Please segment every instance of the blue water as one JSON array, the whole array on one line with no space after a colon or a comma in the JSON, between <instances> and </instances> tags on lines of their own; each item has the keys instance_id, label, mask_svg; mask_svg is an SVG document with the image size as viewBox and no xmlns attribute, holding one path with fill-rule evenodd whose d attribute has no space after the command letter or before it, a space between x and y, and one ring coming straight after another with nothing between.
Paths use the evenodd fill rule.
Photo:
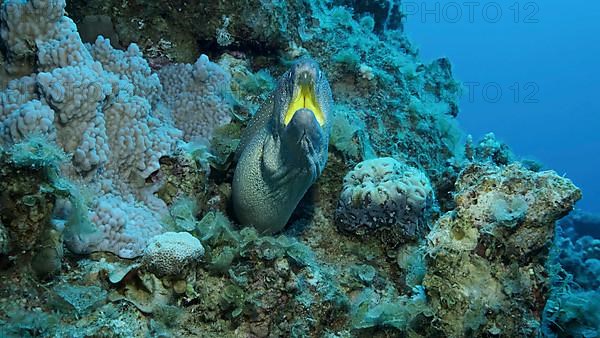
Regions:
<instances>
[{"instance_id":1,"label":"blue water","mask_svg":"<svg viewBox=\"0 0 600 338\"><path fill-rule=\"evenodd\" d=\"M578 207L591 212L600 212L600 184L597 177L600 165L600 66L597 61L600 54L600 2L578 0L572 1L545 0L541 1L484 1L480 2L468 1L441 2L431 1L402 1L407 14L406 30L412 41L417 41L424 61L447 55L453 63L455 77L465 84L459 119L464 129L477 140L487 132L493 131L499 139L507 143L517 155L541 161L545 166L569 177L583 190L584 198L578 203Z\"/></svg>"}]
</instances>

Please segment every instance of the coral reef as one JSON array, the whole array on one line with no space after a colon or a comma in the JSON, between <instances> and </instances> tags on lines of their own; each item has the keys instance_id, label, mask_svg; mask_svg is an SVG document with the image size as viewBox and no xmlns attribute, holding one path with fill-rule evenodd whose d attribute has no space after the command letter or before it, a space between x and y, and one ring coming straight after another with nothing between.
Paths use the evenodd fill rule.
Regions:
<instances>
[{"instance_id":1,"label":"coral reef","mask_svg":"<svg viewBox=\"0 0 600 338\"><path fill-rule=\"evenodd\" d=\"M391 156L425 170L440 198L450 198L447 186L440 183L455 180L457 171L447 161L453 161L460 133L453 118L458 112L459 84L452 78L451 65L447 59L437 60L427 66L418 60L416 51L402 34L397 18L402 16L399 5L383 1L360 2L360 8L353 13L351 8L338 6L357 4L352 1L332 3L320 0L311 0L306 2L286 2L254 1L186 5L184 10L180 3L169 1L162 6L151 4L147 6L122 8L119 1L70 2L69 12L79 22L89 15L105 15L110 17L123 45L133 42L140 43L143 50L153 53L160 41L166 41L169 47L156 57L183 62L193 62L197 57L180 56L201 50L215 60L225 50L241 59L249 59L251 67L267 69L270 74L282 74L287 68L290 61L302 55L309 55L320 64L332 84L332 90L337 103L336 114L351 112L364 124L360 136L365 148L373 147L376 156ZM220 46L218 40L227 42L227 46ZM384 16L382 7L389 10ZM368 109L362 102L369 102ZM384 26L389 30L381 31Z\"/></svg>"},{"instance_id":2,"label":"coral reef","mask_svg":"<svg viewBox=\"0 0 600 338\"><path fill-rule=\"evenodd\" d=\"M71 243L72 250L80 254L98 251L110 251L124 258L132 258L140 255L146 247L148 240L154 236L162 233L162 225L148 209L125 202L115 195L107 194L100 197L91 204L92 210L89 215L90 219L93 223L98 225L98 229L102 236L94 234L94 236L102 240L94 241L90 241L86 238L79 238L79 243ZM79 249L74 250L75 246Z\"/></svg>"},{"instance_id":3,"label":"coral reef","mask_svg":"<svg viewBox=\"0 0 600 338\"><path fill-rule=\"evenodd\" d=\"M598 324L600 321L600 309L598 305L600 302L600 292L596 289L594 290L579 290L562 292L554 297L548 300L546 321L549 322L550 329L543 332L550 337L573 337L577 336L584 337L591 337L598 336Z\"/></svg>"},{"instance_id":4,"label":"coral reef","mask_svg":"<svg viewBox=\"0 0 600 338\"><path fill-rule=\"evenodd\" d=\"M562 268L568 272L579 287L590 290L600 290L600 239L589 236L577 236L573 234L571 229L568 229L558 240L558 246L560 250L558 254L558 259Z\"/></svg>"},{"instance_id":5,"label":"coral reef","mask_svg":"<svg viewBox=\"0 0 600 338\"><path fill-rule=\"evenodd\" d=\"M550 337L575 336L585 336L594 337L600 334L599 326L600 320L598 305L600 301L600 240L588 235L579 235L578 231L585 233L590 230L589 225L593 223L597 216L580 212L576 212L561 221L552 262L556 271L553 277L553 289L545 309L545 321L544 334Z\"/></svg>"},{"instance_id":6,"label":"coral reef","mask_svg":"<svg viewBox=\"0 0 600 338\"><path fill-rule=\"evenodd\" d=\"M595 238L600 238L600 215L586 212L578 209L575 209L570 215L562 219L560 223L563 228L568 229L569 232L574 232L580 235L587 235L591 236ZM571 233L571 237L575 236Z\"/></svg>"},{"instance_id":7,"label":"coral reef","mask_svg":"<svg viewBox=\"0 0 600 338\"><path fill-rule=\"evenodd\" d=\"M488 133L480 140L476 146L473 146L471 136L468 137L465 147L465 155L468 160L472 161L483 162L490 161L498 165L505 165L514 161L514 157L507 145L498 141L493 133Z\"/></svg>"},{"instance_id":8,"label":"coral reef","mask_svg":"<svg viewBox=\"0 0 600 338\"><path fill-rule=\"evenodd\" d=\"M598 328L598 241L569 230L556 234L554 223L570 211L581 193L569 180L519 158L490 133L475 145L469 136L464 143L456 122L460 89L447 58L424 64L402 31L402 9L398 1L368 0L247 1L155 2L32 0L4 0L0 12L0 286L0 336L223 337L325 337L566 336L595 336ZM235 167L241 162L233 155L257 126L249 121L261 118L260 106L268 106L278 78L300 57L312 57L330 82L335 103L326 115L332 131L319 160L327 165L293 210L277 236L265 236L252 227L242 228L232 216L232 187ZM573 216L561 224L593 223L593 218ZM590 225L581 234L594 235Z\"/></svg>"},{"instance_id":9,"label":"coral reef","mask_svg":"<svg viewBox=\"0 0 600 338\"><path fill-rule=\"evenodd\" d=\"M160 159L160 170L152 175L151 179L156 182L160 182L160 188L155 194L171 208L178 200L194 197L197 206L205 206L208 198L208 186L207 177L209 173L209 160L212 156L203 145L192 144L185 147L178 148L177 151L169 156L165 156Z\"/></svg>"}]
</instances>

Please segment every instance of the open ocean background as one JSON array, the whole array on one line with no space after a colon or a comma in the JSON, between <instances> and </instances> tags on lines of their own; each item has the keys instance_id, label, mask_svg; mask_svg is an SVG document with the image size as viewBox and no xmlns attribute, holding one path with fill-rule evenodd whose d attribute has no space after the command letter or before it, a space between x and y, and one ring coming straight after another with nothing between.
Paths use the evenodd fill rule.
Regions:
<instances>
[{"instance_id":1,"label":"open ocean background","mask_svg":"<svg viewBox=\"0 0 600 338\"><path fill-rule=\"evenodd\" d=\"M424 62L443 56L451 60L455 77L465 85L459 118L463 127L476 141L492 130L499 140L506 142L518 156L537 160L560 174L565 174L583 189L584 198L578 203L578 207L589 212L600 213L600 184L598 178L600 163L600 66L597 59L600 54L600 2L579 0L571 1L546 0L542 1L404 1L403 5L408 15L405 28L408 36L418 45Z\"/></svg>"}]
</instances>

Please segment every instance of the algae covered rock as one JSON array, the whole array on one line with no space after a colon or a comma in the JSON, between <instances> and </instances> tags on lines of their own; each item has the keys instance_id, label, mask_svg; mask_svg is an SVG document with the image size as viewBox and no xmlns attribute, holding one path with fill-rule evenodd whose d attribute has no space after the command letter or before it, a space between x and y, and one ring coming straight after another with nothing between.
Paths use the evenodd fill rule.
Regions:
<instances>
[{"instance_id":1,"label":"algae covered rock","mask_svg":"<svg viewBox=\"0 0 600 338\"><path fill-rule=\"evenodd\" d=\"M549 272L546 263L555 232L555 221L566 215L581 196L580 190L569 180L550 171L536 173L516 164L500 167L490 164L472 164L463 170L456 185L456 209L445 214L439 219L427 237L427 271L423 283L438 320L434 323L436 327L450 336L481 336L489 334L508 336L533 336L539 329L543 310L549 295Z\"/></svg>"},{"instance_id":2,"label":"algae covered rock","mask_svg":"<svg viewBox=\"0 0 600 338\"><path fill-rule=\"evenodd\" d=\"M198 204L205 204L207 199L207 192L208 160L205 158L209 157L207 149L203 145L193 144L189 144L185 147L178 148L174 154L160 158L160 169L151 178L160 183L160 187L156 195L161 199L170 207L179 199L186 196L194 196Z\"/></svg>"},{"instance_id":3,"label":"algae covered rock","mask_svg":"<svg viewBox=\"0 0 600 338\"><path fill-rule=\"evenodd\" d=\"M465 150L465 156L470 160L480 162L490 161L498 165L505 165L514 161L514 156L507 145L497 140L494 133L488 133L479 141L477 145L473 145L471 135L468 135Z\"/></svg>"},{"instance_id":4,"label":"algae covered rock","mask_svg":"<svg viewBox=\"0 0 600 338\"><path fill-rule=\"evenodd\" d=\"M95 307L97 307L105 301L107 296L107 291L97 286L88 286L72 285L68 283L64 283L62 284L58 284L54 286L53 291L62 299L73 308L76 313L80 315L84 315L90 312Z\"/></svg>"},{"instance_id":5,"label":"algae covered rock","mask_svg":"<svg viewBox=\"0 0 600 338\"><path fill-rule=\"evenodd\" d=\"M361 162L345 176L343 190L341 194L336 212L336 219L339 230L363 236L378 233L383 233L383 237L395 244L416 239L424 230L426 209L431 205L431 198L432 188L427 177L419 170L402 163L392 158L379 158Z\"/></svg>"},{"instance_id":6,"label":"algae covered rock","mask_svg":"<svg viewBox=\"0 0 600 338\"><path fill-rule=\"evenodd\" d=\"M49 226L56 198L49 188L50 184L47 168L43 163L28 163L34 160L34 155L44 156L41 154L50 148L32 142L23 144L23 149L16 147L6 151L0 150L0 219L8 231L12 248L16 250L30 250L35 246L45 228ZM26 150L25 146L30 146ZM52 163L51 166L57 163Z\"/></svg>"},{"instance_id":7,"label":"algae covered rock","mask_svg":"<svg viewBox=\"0 0 600 338\"><path fill-rule=\"evenodd\" d=\"M39 278L47 277L59 271L61 267L63 254L63 240L64 236L78 235L90 230L88 221L81 216L83 208L83 202L75 186L69 181L60 176L59 165L65 162L67 155L47 138L38 136L30 136L6 149L0 149L0 253L9 253L24 257L23 266L30 266ZM66 219L58 219L60 214L58 204L70 202L73 210L68 216L64 215ZM87 217L87 208L84 215Z\"/></svg>"},{"instance_id":8,"label":"algae covered rock","mask_svg":"<svg viewBox=\"0 0 600 338\"><path fill-rule=\"evenodd\" d=\"M8 253L9 247L8 233L5 227L0 222L0 255Z\"/></svg>"},{"instance_id":9,"label":"algae covered rock","mask_svg":"<svg viewBox=\"0 0 600 338\"><path fill-rule=\"evenodd\" d=\"M158 276L173 276L178 277L186 274L187 270L194 266L204 254L204 248L198 239L186 232L168 232L153 237L146 248L142 260L145 267Z\"/></svg>"},{"instance_id":10,"label":"algae covered rock","mask_svg":"<svg viewBox=\"0 0 600 338\"><path fill-rule=\"evenodd\" d=\"M199 47L226 48L269 48L273 50L284 49L300 27L304 29L311 24L310 19L314 5L302 2L263 1L259 0L213 2L209 1L195 2L187 4L169 0L162 3L145 3L141 6L128 5L122 6L113 1L69 1L67 11L75 18L81 30L95 29L95 34L106 34L108 30L102 30L87 18L93 15L109 16L115 28L120 44L124 45L138 41L148 41L143 46L147 54L154 56L162 52L165 58L179 61L192 62Z\"/></svg>"}]
</instances>

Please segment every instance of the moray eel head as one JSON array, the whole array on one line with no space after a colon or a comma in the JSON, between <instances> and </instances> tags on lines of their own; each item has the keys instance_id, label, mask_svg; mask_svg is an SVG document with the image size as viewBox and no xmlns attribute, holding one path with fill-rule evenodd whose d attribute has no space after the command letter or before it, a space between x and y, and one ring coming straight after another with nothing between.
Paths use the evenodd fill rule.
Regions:
<instances>
[{"instance_id":1,"label":"moray eel head","mask_svg":"<svg viewBox=\"0 0 600 338\"><path fill-rule=\"evenodd\" d=\"M287 86L286 91L288 104L286 109L282 109L283 117L283 123L285 126L289 125L296 113L303 109L309 110L322 128L326 123L327 113L324 109L329 102L323 102L325 98L331 96L329 86L317 63L310 59L306 58L298 60L284 76L284 78L287 82Z\"/></svg>"},{"instance_id":2,"label":"moray eel head","mask_svg":"<svg viewBox=\"0 0 600 338\"><path fill-rule=\"evenodd\" d=\"M332 107L331 90L326 78L315 61L308 58L301 58L283 75L279 85L278 93L279 97L276 101L279 105L275 110L279 115L278 133L281 137L283 149L287 151L290 164L308 158L310 167L318 166L313 172L319 173L325 165Z\"/></svg>"}]
</instances>

